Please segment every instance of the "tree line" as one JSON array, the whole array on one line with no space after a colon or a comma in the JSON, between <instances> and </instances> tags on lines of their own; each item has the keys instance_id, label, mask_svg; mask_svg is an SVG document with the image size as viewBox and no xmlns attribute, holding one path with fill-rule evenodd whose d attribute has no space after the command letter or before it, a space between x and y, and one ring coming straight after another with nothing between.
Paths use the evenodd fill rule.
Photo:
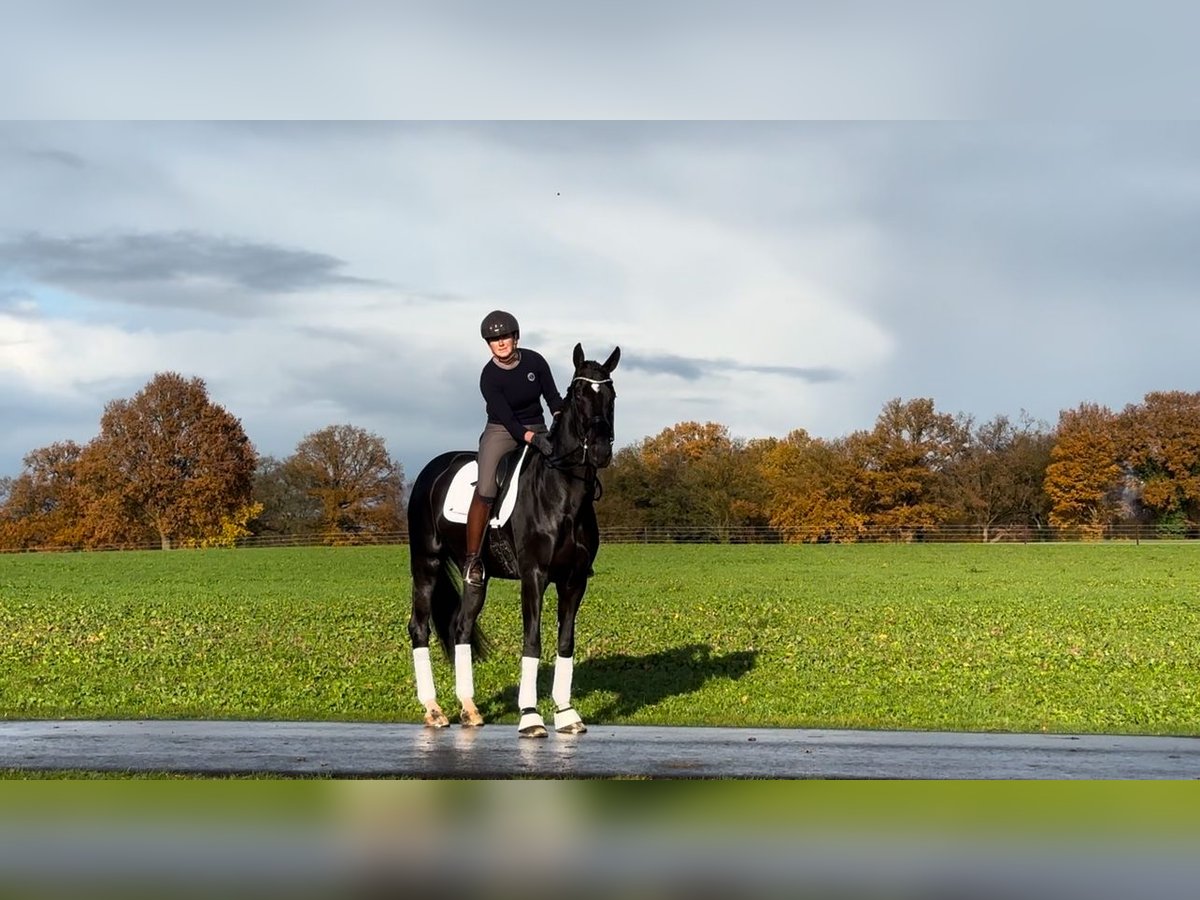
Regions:
<instances>
[{"instance_id":1,"label":"tree line","mask_svg":"<svg viewBox=\"0 0 1200 900\"><path fill-rule=\"evenodd\" d=\"M798 429L781 438L738 440L720 423L681 422L618 452L604 480L605 502L597 506L602 528L635 533L640 529L679 539L731 540L744 533L787 542L848 542L872 539L923 540L949 534L981 540L1096 539L1136 526L1161 536L1200 537L1200 393L1155 392L1118 413L1091 402L1061 413L1055 428L1023 414L1015 420L1003 414L985 422L937 411L933 399L889 400L871 429L828 441Z\"/></svg>"},{"instance_id":2,"label":"tree line","mask_svg":"<svg viewBox=\"0 0 1200 900\"><path fill-rule=\"evenodd\" d=\"M1023 414L1015 419L1002 415L984 422L938 411L932 399L889 400L872 428L827 441L797 428L783 438L743 440L718 423L682 422L621 449L602 478L603 497L597 508L601 529L611 534L651 531L671 539L733 540L748 532L765 539L793 542L850 542L870 539L921 540L952 533L984 540L1102 537L1133 524L1166 536L1200 537L1200 393L1154 392L1119 412L1089 402L1063 412L1054 428ZM160 546L232 546L248 538L295 538L306 542L359 543L405 539L405 475L379 436L350 425L333 425L305 436L288 458L259 457L237 418L209 399L203 380L160 372L135 397L106 404L97 437L83 447L68 440L29 452L20 475L0 480L0 549Z\"/></svg>"},{"instance_id":3,"label":"tree line","mask_svg":"<svg viewBox=\"0 0 1200 900\"><path fill-rule=\"evenodd\" d=\"M132 398L106 404L97 437L84 446L68 440L29 452L20 476L0 480L0 549L213 546L231 546L250 536L288 536L331 543L361 543L394 538L404 530L404 469L389 456L382 438L350 425L331 426L305 436L289 458L259 457L237 418L210 400L203 380L170 372L158 374Z\"/></svg>"}]
</instances>

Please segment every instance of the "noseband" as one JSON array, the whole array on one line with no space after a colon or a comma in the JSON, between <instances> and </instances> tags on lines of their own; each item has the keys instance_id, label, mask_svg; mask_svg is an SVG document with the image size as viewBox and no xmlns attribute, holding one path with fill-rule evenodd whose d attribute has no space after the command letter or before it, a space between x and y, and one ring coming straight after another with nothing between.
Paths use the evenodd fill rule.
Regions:
<instances>
[{"instance_id":1,"label":"noseband","mask_svg":"<svg viewBox=\"0 0 1200 900\"><path fill-rule=\"evenodd\" d=\"M580 448L581 458L580 463L568 462L568 460L576 454L572 453L568 456L560 457L550 460L554 468L566 468L581 465L588 465L587 461L590 444L598 427L605 426L611 431L611 424L601 415L595 415L588 420L587 427L584 431L582 447ZM612 378L595 379L580 375L576 375L572 380L572 386L576 382L583 382L591 385L593 390L599 394L601 384L612 384Z\"/></svg>"},{"instance_id":2,"label":"noseband","mask_svg":"<svg viewBox=\"0 0 1200 900\"><path fill-rule=\"evenodd\" d=\"M584 433L583 448L583 459L586 464L589 443L598 426L608 426L611 432L611 426L603 416L595 415L589 420L587 428ZM611 378L599 379L594 379L583 376L575 376L571 383L580 382L590 384L596 393L600 393L600 385L613 383Z\"/></svg>"}]
</instances>

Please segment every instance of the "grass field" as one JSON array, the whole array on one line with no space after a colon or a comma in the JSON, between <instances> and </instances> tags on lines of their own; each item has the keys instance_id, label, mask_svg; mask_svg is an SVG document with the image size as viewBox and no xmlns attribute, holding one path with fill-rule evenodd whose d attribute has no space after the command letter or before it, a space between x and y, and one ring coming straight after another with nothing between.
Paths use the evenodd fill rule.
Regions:
<instances>
[{"instance_id":1,"label":"grass field","mask_svg":"<svg viewBox=\"0 0 1200 900\"><path fill-rule=\"evenodd\" d=\"M589 723L621 723L1180 734L1200 734L1200 546L1181 544L1105 545L605 546L581 613L575 675L576 705ZM0 718L242 718L419 721L406 628L409 592L407 547L0 555ZM475 667L477 700L488 721L514 723L521 625L516 584L495 582L482 618L495 652ZM542 712L548 714L554 614L552 590L543 634ZM452 667L435 653L435 675L443 705L454 715Z\"/></svg>"}]
</instances>

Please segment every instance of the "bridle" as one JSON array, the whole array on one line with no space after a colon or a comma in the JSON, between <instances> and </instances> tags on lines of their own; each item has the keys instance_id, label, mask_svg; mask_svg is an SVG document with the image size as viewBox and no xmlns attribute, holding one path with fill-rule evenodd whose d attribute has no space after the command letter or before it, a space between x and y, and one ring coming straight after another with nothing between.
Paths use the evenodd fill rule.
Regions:
<instances>
[{"instance_id":1,"label":"bridle","mask_svg":"<svg viewBox=\"0 0 1200 900\"><path fill-rule=\"evenodd\" d=\"M546 461L555 469L566 470L583 466L590 471L582 477L594 477L594 467L587 462L590 444L598 427L607 426L611 432L611 423L601 415L594 415L587 422L587 426L584 430L583 439L581 446L567 455L559 457L547 457ZM596 394L600 392L600 385L613 383L611 377L600 379L596 379L581 375L576 375L571 382L572 387L576 382L583 382L591 385ZM573 461L577 452L581 455L578 462Z\"/></svg>"}]
</instances>

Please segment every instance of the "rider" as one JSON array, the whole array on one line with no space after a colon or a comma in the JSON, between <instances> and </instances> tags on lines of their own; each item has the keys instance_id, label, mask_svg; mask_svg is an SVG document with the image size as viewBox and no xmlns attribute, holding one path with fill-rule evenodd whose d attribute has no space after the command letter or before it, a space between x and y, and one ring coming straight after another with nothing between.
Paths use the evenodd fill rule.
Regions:
<instances>
[{"instance_id":1,"label":"rider","mask_svg":"<svg viewBox=\"0 0 1200 900\"><path fill-rule=\"evenodd\" d=\"M491 353L491 358L483 368L480 379L480 390L486 403L487 423L479 441L477 485L468 512L466 528L466 557L463 570L464 581L471 585L482 585L485 575L480 550L483 536L497 494L496 469L500 458L520 444L530 444L547 456L551 451L541 403L543 398L554 416L560 412L564 402L556 387L551 371L544 357L530 349L517 350L520 332L518 321L508 312L496 310L486 315L481 324L481 333Z\"/></svg>"}]
</instances>

